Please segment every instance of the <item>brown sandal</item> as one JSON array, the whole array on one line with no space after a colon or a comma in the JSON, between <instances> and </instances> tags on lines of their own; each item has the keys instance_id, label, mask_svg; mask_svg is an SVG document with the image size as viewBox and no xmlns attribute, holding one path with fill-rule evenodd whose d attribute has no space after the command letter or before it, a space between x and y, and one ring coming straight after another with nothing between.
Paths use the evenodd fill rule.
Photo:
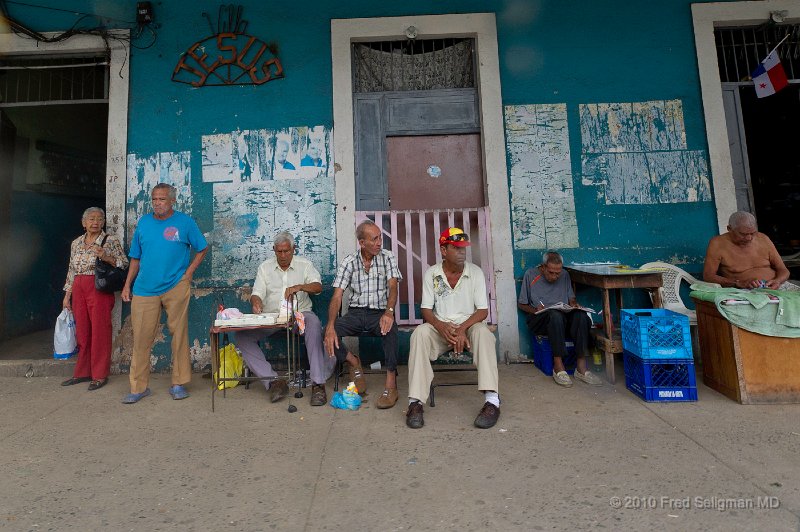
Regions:
<instances>
[{"instance_id":1,"label":"brown sandal","mask_svg":"<svg viewBox=\"0 0 800 532\"><path fill-rule=\"evenodd\" d=\"M93 391L101 388L107 384L108 382L108 378L105 378L101 380L92 380L89 385L88 388L89 391Z\"/></svg>"}]
</instances>

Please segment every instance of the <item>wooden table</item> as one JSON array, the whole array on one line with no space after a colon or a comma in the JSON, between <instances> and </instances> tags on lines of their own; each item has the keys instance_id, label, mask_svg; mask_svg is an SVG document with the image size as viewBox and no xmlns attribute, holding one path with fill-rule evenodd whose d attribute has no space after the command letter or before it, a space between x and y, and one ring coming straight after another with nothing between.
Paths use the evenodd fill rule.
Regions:
<instances>
[{"instance_id":1,"label":"wooden table","mask_svg":"<svg viewBox=\"0 0 800 532\"><path fill-rule=\"evenodd\" d=\"M654 308L661 308L661 302L659 289L663 284L661 272L649 270L638 271L638 270L621 269L614 265L571 265L564 267L568 272L573 283L599 288L602 292L603 316L604 327L602 331L595 330L595 338L598 345L605 353L606 376L610 383L615 384L614 355L623 351L621 336L618 332L614 331L613 317L611 312L609 291L614 290L618 309L623 308L621 289L626 288L642 288L650 291Z\"/></svg>"},{"instance_id":2,"label":"wooden table","mask_svg":"<svg viewBox=\"0 0 800 532\"><path fill-rule=\"evenodd\" d=\"M215 378L220 367L219 337L230 332L249 330L285 330L287 341L287 370L286 375L290 382L290 386L296 379L296 373L299 368L299 342L298 335L292 332L294 324L293 320L288 323L240 327L211 326L209 332L209 343L211 351L212 377L212 413L215 406L215 395L218 383L228 381L250 382L274 379L274 377L225 377ZM224 342L225 346L228 342L226 336ZM227 390L223 387L223 397ZM306 383L302 382L303 388Z\"/></svg>"}]
</instances>

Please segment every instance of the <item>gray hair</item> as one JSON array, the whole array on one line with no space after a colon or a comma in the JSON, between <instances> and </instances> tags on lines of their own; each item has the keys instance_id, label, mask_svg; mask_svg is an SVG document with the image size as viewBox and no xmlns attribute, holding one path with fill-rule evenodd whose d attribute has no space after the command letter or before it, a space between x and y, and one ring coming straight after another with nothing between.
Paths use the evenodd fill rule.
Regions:
<instances>
[{"instance_id":1,"label":"gray hair","mask_svg":"<svg viewBox=\"0 0 800 532\"><path fill-rule=\"evenodd\" d=\"M754 215L745 211L736 211L730 217L728 223L729 228L733 229L748 228L757 229L757 223Z\"/></svg>"},{"instance_id":2,"label":"gray hair","mask_svg":"<svg viewBox=\"0 0 800 532\"><path fill-rule=\"evenodd\" d=\"M174 201L177 199L177 189L173 186L166 183L159 183L153 187L153 191L160 189L166 189L168 193L169 198Z\"/></svg>"},{"instance_id":3,"label":"gray hair","mask_svg":"<svg viewBox=\"0 0 800 532\"><path fill-rule=\"evenodd\" d=\"M371 220L365 220L359 224L356 229L356 236L358 240L366 239L366 228L371 226L373 227L377 227L377 224Z\"/></svg>"},{"instance_id":4,"label":"gray hair","mask_svg":"<svg viewBox=\"0 0 800 532\"><path fill-rule=\"evenodd\" d=\"M105 221L105 213L103 209L98 207L89 207L83 212L82 217L82 221L85 221L88 217L91 214L95 212L99 212Z\"/></svg>"},{"instance_id":5,"label":"gray hair","mask_svg":"<svg viewBox=\"0 0 800 532\"><path fill-rule=\"evenodd\" d=\"M274 238L273 242L274 246L277 246L284 243L288 242L293 249L295 247L293 235L287 231L280 231Z\"/></svg>"},{"instance_id":6,"label":"gray hair","mask_svg":"<svg viewBox=\"0 0 800 532\"><path fill-rule=\"evenodd\" d=\"M561 255L557 252L552 250L550 250L543 253L542 258L542 265L551 264L563 264L563 259Z\"/></svg>"}]
</instances>

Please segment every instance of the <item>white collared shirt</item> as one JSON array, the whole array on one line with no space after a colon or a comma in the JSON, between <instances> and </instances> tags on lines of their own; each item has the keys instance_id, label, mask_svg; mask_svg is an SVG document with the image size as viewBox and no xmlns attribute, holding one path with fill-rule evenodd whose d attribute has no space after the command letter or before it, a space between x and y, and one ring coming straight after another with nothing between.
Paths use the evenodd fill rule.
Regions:
<instances>
[{"instance_id":1,"label":"white collared shirt","mask_svg":"<svg viewBox=\"0 0 800 532\"><path fill-rule=\"evenodd\" d=\"M294 285L321 282L320 274L310 261L302 257L294 256L287 270L281 269L275 257L268 259L259 266L251 294L261 298L264 312L275 313L279 312L281 303L283 301L286 288ZM310 311L312 307L312 303L308 293L301 291L297 293L297 310L301 312Z\"/></svg>"},{"instance_id":2,"label":"white collared shirt","mask_svg":"<svg viewBox=\"0 0 800 532\"><path fill-rule=\"evenodd\" d=\"M421 308L433 309L435 315L437 319L457 324L464 323L477 309L488 309L488 302L485 278L481 269L472 263L466 262L464 267L464 271L454 287L449 285L441 263L431 266L425 273L423 277L423 290Z\"/></svg>"}]
</instances>

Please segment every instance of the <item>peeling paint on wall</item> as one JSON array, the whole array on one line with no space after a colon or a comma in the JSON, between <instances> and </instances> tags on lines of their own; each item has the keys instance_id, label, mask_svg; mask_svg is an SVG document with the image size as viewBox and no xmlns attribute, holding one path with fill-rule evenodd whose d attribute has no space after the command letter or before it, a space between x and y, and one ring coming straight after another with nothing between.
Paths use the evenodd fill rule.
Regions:
<instances>
[{"instance_id":1,"label":"peeling paint on wall","mask_svg":"<svg viewBox=\"0 0 800 532\"><path fill-rule=\"evenodd\" d=\"M211 349L208 342L204 342L201 344L199 340L195 338L190 346L190 361L193 368L201 369L211 364Z\"/></svg>"},{"instance_id":2,"label":"peeling paint on wall","mask_svg":"<svg viewBox=\"0 0 800 532\"><path fill-rule=\"evenodd\" d=\"M511 167L511 197L512 223L516 249L575 248L579 245L570 159L569 136L565 104L505 106L507 146Z\"/></svg>"},{"instance_id":3,"label":"peeling paint on wall","mask_svg":"<svg viewBox=\"0 0 800 532\"><path fill-rule=\"evenodd\" d=\"M127 242L131 241L137 222L141 216L152 211L150 197L153 187L157 184L162 182L175 186L177 190L177 201L174 209L191 215L192 207L190 152L167 152L159 153L149 156L142 156L135 154L128 154L127 167L127 192L126 201L127 221Z\"/></svg>"},{"instance_id":4,"label":"peeling paint on wall","mask_svg":"<svg viewBox=\"0 0 800 532\"><path fill-rule=\"evenodd\" d=\"M214 135L206 135L202 137L202 178L203 182L229 182L234 180L233 149L232 138L230 134L218 134Z\"/></svg>"},{"instance_id":5,"label":"peeling paint on wall","mask_svg":"<svg viewBox=\"0 0 800 532\"><path fill-rule=\"evenodd\" d=\"M238 131L228 134L218 134L202 136L202 165L204 182L257 182L273 180L314 179L322 177L330 177L332 166L331 131L322 126L295 127L278 130L254 130Z\"/></svg>"},{"instance_id":6,"label":"peeling paint on wall","mask_svg":"<svg viewBox=\"0 0 800 532\"><path fill-rule=\"evenodd\" d=\"M706 151L687 149L682 108L680 100L629 103L584 104L580 106L582 145L582 184L590 186L598 186L603 201L607 204L649 204L711 201L711 196Z\"/></svg>"},{"instance_id":7,"label":"peeling paint on wall","mask_svg":"<svg viewBox=\"0 0 800 532\"><path fill-rule=\"evenodd\" d=\"M322 178L314 180L269 181L256 184L214 184L214 229L211 236L213 246L212 263L212 277L228 284L238 281L252 281L259 263L273 256L272 242L276 232L287 230L295 236L298 254L310 259L324 276L333 272L335 256L335 208L333 198L333 183L331 179Z\"/></svg>"}]
</instances>

